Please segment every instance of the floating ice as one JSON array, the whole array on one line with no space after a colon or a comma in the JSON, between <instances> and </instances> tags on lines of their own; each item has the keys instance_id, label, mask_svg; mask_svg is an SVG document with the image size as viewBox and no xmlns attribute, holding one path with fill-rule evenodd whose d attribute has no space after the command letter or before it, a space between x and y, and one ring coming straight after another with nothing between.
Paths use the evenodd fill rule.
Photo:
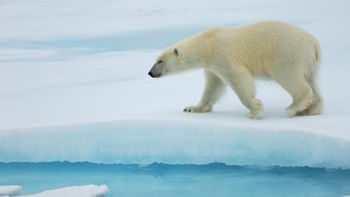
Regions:
<instances>
[{"instance_id":1,"label":"floating ice","mask_svg":"<svg viewBox=\"0 0 350 197\"><path fill-rule=\"evenodd\" d=\"M83 186L79 186L67 187L51 190L49 190L35 194L31 195L25 195L21 197L105 197L108 192L108 187L105 185L98 186L94 185L87 185Z\"/></svg>"},{"instance_id":2,"label":"floating ice","mask_svg":"<svg viewBox=\"0 0 350 197\"><path fill-rule=\"evenodd\" d=\"M5 186L0 186L0 196L12 196L19 195L21 193L22 187L17 185L9 185Z\"/></svg>"}]
</instances>

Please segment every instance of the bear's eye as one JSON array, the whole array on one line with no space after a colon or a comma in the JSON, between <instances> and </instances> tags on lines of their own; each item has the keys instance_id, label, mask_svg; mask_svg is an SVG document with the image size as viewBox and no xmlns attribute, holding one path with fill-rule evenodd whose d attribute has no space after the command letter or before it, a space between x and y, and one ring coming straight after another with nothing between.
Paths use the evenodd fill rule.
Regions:
<instances>
[{"instance_id":1,"label":"bear's eye","mask_svg":"<svg viewBox=\"0 0 350 197\"><path fill-rule=\"evenodd\" d=\"M178 49L176 47L174 50L175 55L178 56L179 54Z\"/></svg>"},{"instance_id":2,"label":"bear's eye","mask_svg":"<svg viewBox=\"0 0 350 197\"><path fill-rule=\"evenodd\" d=\"M159 64L163 62L163 60L159 60L157 63Z\"/></svg>"}]
</instances>

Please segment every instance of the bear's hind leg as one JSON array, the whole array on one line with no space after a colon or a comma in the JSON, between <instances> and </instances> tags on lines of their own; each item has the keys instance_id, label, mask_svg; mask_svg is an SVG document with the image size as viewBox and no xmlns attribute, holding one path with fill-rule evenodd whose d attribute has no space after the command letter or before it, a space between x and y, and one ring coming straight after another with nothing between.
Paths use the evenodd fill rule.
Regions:
<instances>
[{"instance_id":1,"label":"bear's hind leg","mask_svg":"<svg viewBox=\"0 0 350 197\"><path fill-rule=\"evenodd\" d=\"M288 116L292 117L298 115L306 115L304 114L309 107L315 103L315 99L316 99L313 93L312 89L303 76L295 75L297 74L293 75L291 73L287 74L289 75L277 76L272 77L292 96L293 100L292 104L286 108L286 113L287 111Z\"/></svg>"},{"instance_id":2,"label":"bear's hind leg","mask_svg":"<svg viewBox=\"0 0 350 197\"><path fill-rule=\"evenodd\" d=\"M223 81L215 74L210 71L205 71L205 87L201 100L199 104L195 106L186 107L183 111L188 112L192 112L199 113L208 112L212 110L212 106L221 98L225 91L225 85Z\"/></svg>"},{"instance_id":3,"label":"bear's hind leg","mask_svg":"<svg viewBox=\"0 0 350 197\"><path fill-rule=\"evenodd\" d=\"M323 105L322 98L317 87L317 85L314 76L310 76L312 77L306 77L306 80L310 86L314 94L315 98L315 100L312 105L303 111L298 113L298 115L319 115L322 113L323 109Z\"/></svg>"}]
</instances>

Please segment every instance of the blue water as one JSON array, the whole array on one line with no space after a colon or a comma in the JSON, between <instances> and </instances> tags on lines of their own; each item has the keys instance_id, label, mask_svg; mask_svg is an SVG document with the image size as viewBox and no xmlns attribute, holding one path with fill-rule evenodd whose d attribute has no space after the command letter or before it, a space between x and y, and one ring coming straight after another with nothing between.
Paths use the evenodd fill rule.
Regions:
<instances>
[{"instance_id":1,"label":"blue water","mask_svg":"<svg viewBox=\"0 0 350 197\"><path fill-rule=\"evenodd\" d=\"M206 28L200 27L196 27L194 28L189 28L175 29L164 29L148 30L123 33L98 37L82 38L69 38L53 40L44 40L40 41L28 42L24 43L27 47L40 48L52 48L50 47L59 48L82 48L89 49L95 51L124 51L133 50L156 49L162 49L168 46L174 45L177 41L195 34L201 31Z\"/></svg>"},{"instance_id":2,"label":"blue water","mask_svg":"<svg viewBox=\"0 0 350 197\"><path fill-rule=\"evenodd\" d=\"M206 27L189 27L187 28L176 28L160 29L146 30L127 32L108 35L104 35L97 37L67 37L58 39L46 40L19 40L1 41L0 44L3 47L10 47L33 48L37 49L60 48L62 49L73 48L85 49L91 52L122 51L153 49L161 49L174 44L180 40L193 35L207 29Z\"/></svg>"},{"instance_id":3,"label":"blue water","mask_svg":"<svg viewBox=\"0 0 350 197\"><path fill-rule=\"evenodd\" d=\"M290 197L301 196L314 197L338 197L343 195L350 194L350 170L314 168L304 167L277 167L241 166L231 166L219 163L215 163L204 165L172 165L155 163L150 165L143 166L134 164L104 164L84 163L53 162L49 163L0 163L0 185L17 184L23 186L24 193L28 194L50 189L68 186L91 184L106 184L110 191L108 196L247 196L252 197L256 196L263 197L277 196Z\"/></svg>"},{"instance_id":4,"label":"blue water","mask_svg":"<svg viewBox=\"0 0 350 197\"><path fill-rule=\"evenodd\" d=\"M171 28L154 29L123 32L116 33L114 34L102 35L95 37L67 37L55 39L31 40L14 40L0 41L0 47L14 47L36 49L48 49L52 48L67 49L84 49L90 52L100 52L121 51L142 50L155 49L160 50L170 46L185 38L192 36L209 28L205 26L195 26L191 27ZM226 24L221 27L234 27L241 24Z\"/></svg>"},{"instance_id":5,"label":"blue water","mask_svg":"<svg viewBox=\"0 0 350 197\"><path fill-rule=\"evenodd\" d=\"M205 30L207 28L198 26L199 27L172 28L145 30L117 33L115 34L101 35L97 37L67 37L55 39L29 40L12 40L0 41L0 48L5 47L12 48L35 49L53 50L57 52L48 56L38 57L27 57L5 58L5 60L0 60L0 62L27 62L48 61L46 60L55 61L70 58L82 55L87 55L104 52L114 52L138 50L160 50L172 45L185 38Z\"/></svg>"}]
</instances>

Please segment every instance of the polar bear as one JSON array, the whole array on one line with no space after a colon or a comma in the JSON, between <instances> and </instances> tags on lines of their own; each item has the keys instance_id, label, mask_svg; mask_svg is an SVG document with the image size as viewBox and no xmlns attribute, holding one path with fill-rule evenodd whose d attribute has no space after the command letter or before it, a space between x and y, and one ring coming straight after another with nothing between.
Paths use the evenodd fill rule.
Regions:
<instances>
[{"instance_id":1,"label":"polar bear","mask_svg":"<svg viewBox=\"0 0 350 197\"><path fill-rule=\"evenodd\" d=\"M275 80L278 83L290 94L293 100L292 104L286 108L288 116L313 115L321 114L322 110L322 99L316 84L316 78L321 58L321 52L319 43L313 36L302 29L284 22L274 21L265 21L238 28L229 29L225 28L214 28L179 42L174 46L167 49L157 58L156 62L148 73L151 77L156 78L192 69L204 69L205 73L205 88L201 99L198 105L184 108L184 112L207 112L211 111L213 106L222 96L227 84L236 93L242 104L250 110L249 117L253 119L259 118L263 108L262 102L256 98L256 92L254 82L254 78L262 78Z\"/></svg>"}]
</instances>

